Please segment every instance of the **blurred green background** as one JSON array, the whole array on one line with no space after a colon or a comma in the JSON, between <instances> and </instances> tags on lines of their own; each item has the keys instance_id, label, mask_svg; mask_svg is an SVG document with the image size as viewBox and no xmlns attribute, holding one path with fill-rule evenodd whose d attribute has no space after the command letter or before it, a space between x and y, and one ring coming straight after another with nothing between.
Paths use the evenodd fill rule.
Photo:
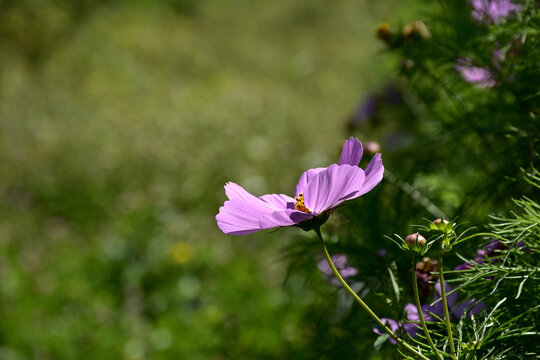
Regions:
<instances>
[{"instance_id":1,"label":"blurred green background","mask_svg":"<svg viewBox=\"0 0 540 360\"><path fill-rule=\"evenodd\" d=\"M225 236L216 226L214 217L225 198L223 184L234 180L256 195L271 192L292 194L299 175L307 168L333 163L346 136L342 126L368 88L380 85L386 77L382 48L373 35L376 24L404 9L395 1L340 0L335 2L304 0L241 1L193 0L129 1L0 1L0 169L0 359L256 359L301 358L308 329L301 324L305 312L324 300L296 274L286 277L288 265L280 250L301 230L292 229L243 237Z\"/></svg>"}]
</instances>

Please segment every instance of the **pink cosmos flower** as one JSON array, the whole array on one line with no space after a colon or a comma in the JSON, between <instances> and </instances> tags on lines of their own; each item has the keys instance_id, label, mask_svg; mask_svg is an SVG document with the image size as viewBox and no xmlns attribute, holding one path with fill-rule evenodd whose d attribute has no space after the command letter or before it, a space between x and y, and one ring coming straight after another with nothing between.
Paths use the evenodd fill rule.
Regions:
<instances>
[{"instance_id":1,"label":"pink cosmos flower","mask_svg":"<svg viewBox=\"0 0 540 360\"><path fill-rule=\"evenodd\" d=\"M342 277L344 279L352 277L358 274L358 269L355 268L349 265L347 256L344 254L336 254L331 256L332 261ZM333 277L333 273L326 259L323 259L318 262L317 266L320 271L329 276L332 276L332 283L336 286L340 286L340 283L337 278Z\"/></svg>"},{"instance_id":2,"label":"pink cosmos flower","mask_svg":"<svg viewBox=\"0 0 540 360\"><path fill-rule=\"evenodd\" d=\"M456 60L459 64L455 65L455 69L459 72L462 78L469 83L473 84L480 88L490 88L496 86L496 81L492 72L487 68L473 66L469 58L461 58Z\"/></svg>"},{"instance_id":3,"label":"pink cosmos flower","mask_svg":"<svg viewBox=\"0 0 540 360\"><path fill-rule=\"evenodd\" d=\"M251 194L237 184L230 182L225 185L225 191L228 199L220 209L216 218L218 226L224 233L232 235L242 235L276 227L297 225L304 229L310 229L325 222L329 215L328 211L336 207L345 201L356 198L372 190L382 179L384 171L380 154L376 154L364 170L358 167L363 151L362 144L358 139L351 137L345 143L338 163L325 168L309 169L301 175L296 188L295 198L282 194L269 194L258 197Z\"/></svg>"},{"instance_id":4,"label":"pink cosmos flower","mask_svg":"<svg viewBox=\"0 0 540 360\"><path fill-rule=\"evenodd\" d=\"M510 16L512 12L518 12L522 9L521 5L513 3L511 0L472 0L471 4L473 9L471 15L474 20L480 23L484 22L486 23L499 24L503 20Z\"/></svg>"}]
</instances>

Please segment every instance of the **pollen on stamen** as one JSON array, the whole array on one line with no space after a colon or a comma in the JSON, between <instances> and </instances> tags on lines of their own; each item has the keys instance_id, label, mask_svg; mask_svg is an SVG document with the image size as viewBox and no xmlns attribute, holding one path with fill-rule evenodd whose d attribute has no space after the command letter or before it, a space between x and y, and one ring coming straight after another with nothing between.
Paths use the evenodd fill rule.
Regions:
<instances>
[{"instance_id":1,"label":"pollen on stamen","mask_svg":"<svg viewBox=\"0 0 540 360\"><path fill-rule=\"evenodd\" d=\"M296 210L301 211L307 213L311 213L311 209L310 211L304 204L304 200L303 193L299 193L298 196L299 197L295 197L296 203L295 201L294 207Z\"/></svg>"}]
</instances>

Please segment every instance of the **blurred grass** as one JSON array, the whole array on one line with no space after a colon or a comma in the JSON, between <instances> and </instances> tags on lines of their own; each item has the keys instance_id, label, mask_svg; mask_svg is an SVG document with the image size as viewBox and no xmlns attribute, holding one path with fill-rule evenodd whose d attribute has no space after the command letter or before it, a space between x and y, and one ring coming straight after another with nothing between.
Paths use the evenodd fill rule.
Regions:
<instances>
[{"instance_id":1,"label":"blurred grass","mask_svg":"<svg viewBox=\"0 0 540 360\"><path fill-rule=\"evenodd\" d=\"M1 193L0 242L0 355L1 359L200 359L299 358L303 344L302 309L319 300L294 276L283 286L287 263L279 258L279 250L296 230L234 238L221 234L213 219L224 199L223 184L234 180L255 194L278 192L291 194L302 170L335 162L344 138L342 124L364 92L379 82L379 46L373 36L376 23L388 16L395 1L374 2L343 0L333 3L306 0L249 2L235 0L197 2L188 14L173 11L168 2L134 2L92 6L74 21L65 20L70 12L51 3L36 13L47 20L19 37L3 39L0 59ZM25 27L25 14L14 4L1 16L8 20L8 35L19 34L17 26Z\"/></svg>"}]
</instances>

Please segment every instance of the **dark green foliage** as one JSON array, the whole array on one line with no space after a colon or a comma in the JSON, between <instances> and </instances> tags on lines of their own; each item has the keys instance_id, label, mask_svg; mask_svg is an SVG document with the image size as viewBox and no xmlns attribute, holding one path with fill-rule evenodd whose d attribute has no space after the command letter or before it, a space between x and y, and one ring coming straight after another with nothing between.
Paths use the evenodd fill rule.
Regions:
<instances>
[{"instance_id":1,"label":"dark green foliage","mask_svg":"<svg viewBox=\"0 0 540 360\"><path fill-rule=\"evenodd\" d=\"M377 188L351 204L339 208L326 228L331 253L345 253L360 272L351 282L360 281L369 289L364 298L380 316L398 320L404 319L403 306L412 301L410 257L383 235L397 234L403 238L410 233L429 229L423 225L415 229L410 225L420 223L423 217L430 222L440 217L457 220L456 232L462 239L479 232L492 232L493 236L473 237L457 245L445 257L446 272L470 258L488 242L505 238L495 256L467 271L449 272L446 276L453 287L460 283L458 302L468 299L481 300L486 305L485 312L472 318L453 322L457 350L467 359L521 359L538 357L538 318L540 221L536 199L540 198L538 174L533 168L539 166L540 122L538 85L540 81L540 12L535 1L521 2L523 9L497 24L478 23L471 18L470 2L449 0L426 4L418 22L378 27L379 37L385 40L395 59L397 73L388 86L375 92L361 116L350 120L346 128L362 140L379 140L386 170L385 179ZM330 337L335 346L325 345L330 354L339 354L339 358L352 358L369 353L365 330L373 325L368 316L354 305L340 324L347 331L339 337ZM470 83L460 76L458 67L465 58L469 64L489 70L495 80L489 85ZM445 326L441 322L430 324L437 347L449 353ZM377 356L399 358L394 347L384 344ZM300 243L295 245L297 256L307 256ZM432 246L427 255L436 259L438 246ZM320 346L323 337L313 336L314 346ZM374 255L383 248L388 252L382 259ZM401 291L397 297L393 280L397 279ZM517 199L518 211L512 213L513 199ZM380 345L373 333L370 342ZM330 328L329 320L319 327ZM306 272L313 265L305 263ZM427 354L430 350L428 346L422 345ZM296 257L295 266L303 262ZM358 346L361 336L364 347Z\"/></svg>"},{"instance_id":2,"label":"dark green foliage","mask_svg":"<svg viewBox=\"0 0 540 360\"><path fill-rule=\"evenodd\" d=\"M462 289L470 298L481 299L485 303L487 316L478 316L475 322L465 323L462 331L468 335L468 342L475 340L479 358L506 358L502 356L489 356L485 354L521 354L523 359L538 355L538 345L540 338L540 316L538 298L540 291L540 277L538 263L540 251L540 204L527 198L516 201L517 209L509 218L495 218L495 223L491 226L493 233L505 239L499 240L502 245L487 259L479 263L473 262L470 270L453 274ZM539 186L538 172L536 173L532 185Z\"/></svg>"}]
</instances>

